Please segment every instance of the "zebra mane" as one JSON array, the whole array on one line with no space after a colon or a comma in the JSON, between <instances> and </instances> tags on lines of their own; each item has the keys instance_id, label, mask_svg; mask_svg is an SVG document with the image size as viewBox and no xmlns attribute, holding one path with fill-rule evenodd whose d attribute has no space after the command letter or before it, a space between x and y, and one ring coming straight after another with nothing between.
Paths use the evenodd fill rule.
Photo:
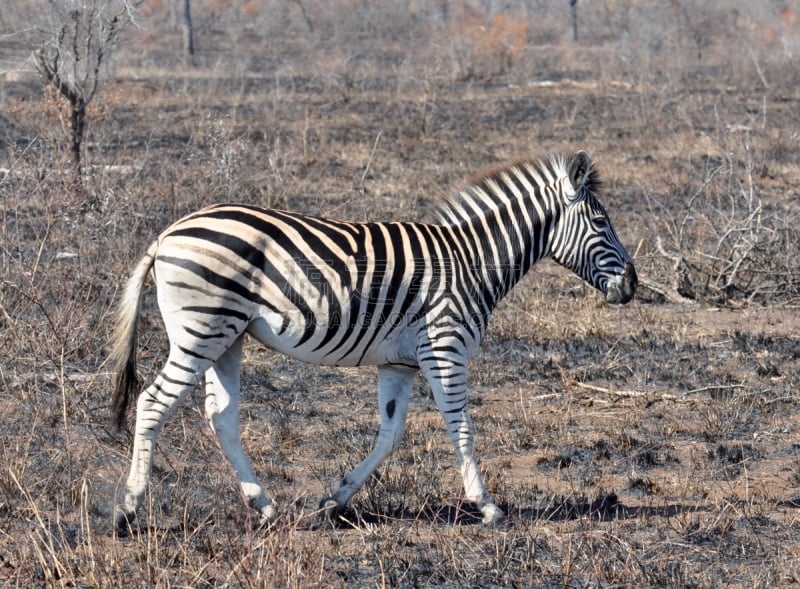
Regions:
<instances>
[{"instance_id":1,"label":"zebra mane","mask_svg":"<svg viewBox=\"0 0 800 589\"><path fill-rule=\"evenodd\" d=\"M492 183L502 185L506 182L502 179L516 171L526 176L534 175L551 181L567 175L572 155L568 156L558 153L535 159L518 159L491 167L467 181L467 183L448 196L434 208L434 212L437 220L444 225L457 224L475 217L476 209L480 210L486 207L479 203L479 193ZM580 191L596 195L601 189L601 182L598 171L592 163Z\"/></svg>"}]
</instances>

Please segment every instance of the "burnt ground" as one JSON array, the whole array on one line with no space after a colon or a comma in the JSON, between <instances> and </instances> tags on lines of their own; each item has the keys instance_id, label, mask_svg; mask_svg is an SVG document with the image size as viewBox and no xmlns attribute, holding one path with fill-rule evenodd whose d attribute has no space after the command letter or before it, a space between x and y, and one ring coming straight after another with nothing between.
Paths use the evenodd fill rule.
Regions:
<instances>
[{"instance_id":1,"label":"burnt ground","mask_svg":"<svg viewBox=\"0 0 800 589\"><path fill-rule=\"evenodd\" d=\"M32 74L6 75L2 85L2 230L0 300L0 581L7 586L124 586L773 587L800 583L800 318L798 64L749 28L752 58L733 56L745 25L723 19L701 44L677 23L660 48L625 39L608 19L580 45L546 34L551 21L528 27L526 43L506 66L480 32L501 25L487 16L483 30L453 16L471 45L452 45L452 23L380 28L392 2L373 7L357 31L310 2L314 34L292 10L259 32L223 12L208 17L194 68L184 67L170 49L178 37L131 30L124 41L140 48L117 58L113 74L93 106L83 191L72 186L61 144L62 109ZM503 301L470 368L472 413L482 467L491 491L510 516L501 529L486 529L463 499L449 441L422 379L412 399L406 440L333 529L320 523L316 505L370 449L378 428L374 368L336 369L307 366L249 343L245 351L241 415L244 446L283 515L274 530L256 530L202 415L199 391L167 424L159 442L150 492L131 537L116 538L111 529L113 503L121 497L130 451L130 431L115 432L107 423L111 379L104 364L112 303L131 266L158 232L179 216L214 201L240 201L358 220L430 219L436 201L482 169L518 156L586 149L604 179L604 201L643 281L634 303L609 308L597 293L550 262L543 262ZM149 292L140 334L140 370L145 381L153 377L167 354L153 292ZM777 19L784 40L798 34L789 21ZM4 40L10 56L24 53L10 40Z\"/></svg>"}]
</instances>

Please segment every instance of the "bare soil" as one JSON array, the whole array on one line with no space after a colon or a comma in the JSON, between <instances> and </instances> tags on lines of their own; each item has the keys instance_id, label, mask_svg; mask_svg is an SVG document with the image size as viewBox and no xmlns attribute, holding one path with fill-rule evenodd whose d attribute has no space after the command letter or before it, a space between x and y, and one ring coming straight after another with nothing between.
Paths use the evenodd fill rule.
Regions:
<instances>
[{"instance_id":1,"label":"bare soil","mask_svg":"<svg viewBox=\"0 0 800 589\"><path fill-rule=\"evenodd\" d=\"M72 186L62 144L63 109L32 72L7 73L0 84L2 230L0 252L0 585L12 587L332 587L780 587L800 584L800 141L797 124L800 66L786 49L799 38L797 21L767 10L730 17L726 2L676 3L690 18L668 11L659 46L647 33L649 3L604 2L581 13L589 29L576 45L555 11L529 17L525 44L507 55L486 40L499 35L501 7L479 14L482 30L460 12L448 18L398 3L345 3L359 18L346 19L323 3L308 2L312 32L293 2L271 12L198 1L198 53L191 68L175 52L181 41L156 4L143 29L128 30L105 87L92 106L84 190ZM356 220L429 219L437 201L484 168L516 157L586 149L602 172L605 204L643 279L637 299L626 307L608 307L599 294L551 262L543 262L504 300L470 369L472 413L482 468L495 498L510 516L504 528L487 529L463 498L452 449L422 379L413 397L405 443L356 496L339 526L320 525L317 504L371 448L378 427L374 369L334 369L303 365L250 342L246 345L241 409L243 445L283 514L274 530L256 529L202 414L199 390L167 424L159 440L151 487L132 537L118 539L112 531L113 506L121 497L130 457L130 433L109 427L110 377L104 364L112 304L131 267L157 233L181 215L215 201L246 202ZM153 292L148 293L140 339L140 368L145 382L156 374L167 353ZM24 61L25 50L11 37L0 37L2 50ZM628 5L631 23L622 23L621 5Z\"/></svg>"}]
</instances>

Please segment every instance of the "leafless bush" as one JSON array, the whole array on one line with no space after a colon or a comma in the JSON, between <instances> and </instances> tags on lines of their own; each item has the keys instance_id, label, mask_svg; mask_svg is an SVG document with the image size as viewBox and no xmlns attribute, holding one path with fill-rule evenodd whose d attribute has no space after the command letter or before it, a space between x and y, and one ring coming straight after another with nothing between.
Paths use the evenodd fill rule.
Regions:
<instances>
[{"instance_id":1,"label":"leafless bush","mask_svg":"<svg viewBox=\"0 0 800 589\"><path fill-rule=\"evenodd\" d=\"M724 157L706 158L697 173L684 185L673 184L674 194L654 205L653 212L663 220L663 234L659 234L651 245L668 267L669 288L683 297L724 305L761 304L793 301L800 297L800 259L797 255L797 212L780 205L768 205L759 187L759 179L769 174L763 163L763 153L754 152L750 128L725 131Z\"/></svg>"},{"instance_id":2,"label":"leafless bush","mask_svg":"<svg viewBox=\"0 0 800 589\"><path fill-rule=\"evenodd\" d=\"M76 189L82 190L84 140L86 133L88 108L98 92L102 81L106 78L109 59L120 32L131 20L135 4L125 0L115 3L90 2L79 6L52 0L43 12L37 12L31 15L33 22L38 22L30 42L35 45L33 54L35 64L45 83L55 89L57 98L65 101L67 135L69 139L69 152L74 172L73 179Z\"/></svg>"},{"instance_id":3,"label":"leafless bush","mask_svg":"<svg viewBox=\"0 0 800 589\"><path fill-rule=\"evenodd\" d=\"M454 13L441 33L441 38L449 47L456 66L455 77L460 80L479 79L490 79L507 73L522 54L528 40L530 25L524 14L500 12L489 14L481 10L478 6L466 2L456 4Z\"/></svg>"}]
</instances>

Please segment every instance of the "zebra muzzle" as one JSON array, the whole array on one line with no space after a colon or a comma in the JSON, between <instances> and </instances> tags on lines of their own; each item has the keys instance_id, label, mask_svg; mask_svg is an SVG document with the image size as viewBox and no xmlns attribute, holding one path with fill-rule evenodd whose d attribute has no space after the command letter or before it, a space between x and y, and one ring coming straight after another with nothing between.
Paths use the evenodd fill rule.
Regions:
<instances>
[{"instance_id":1,"label":"zebra muzzle","mask_svg":"<svg viewBox=\"0 0 800 589\"><path fill-rule=\"evenodd\" d=\"M634 266L631 262L625 262L622 273L616 276L609 281L605 295L606 302L613 304L624 304L633 299L638 282L638 278Z\"/></svg>"}]
</instances>

